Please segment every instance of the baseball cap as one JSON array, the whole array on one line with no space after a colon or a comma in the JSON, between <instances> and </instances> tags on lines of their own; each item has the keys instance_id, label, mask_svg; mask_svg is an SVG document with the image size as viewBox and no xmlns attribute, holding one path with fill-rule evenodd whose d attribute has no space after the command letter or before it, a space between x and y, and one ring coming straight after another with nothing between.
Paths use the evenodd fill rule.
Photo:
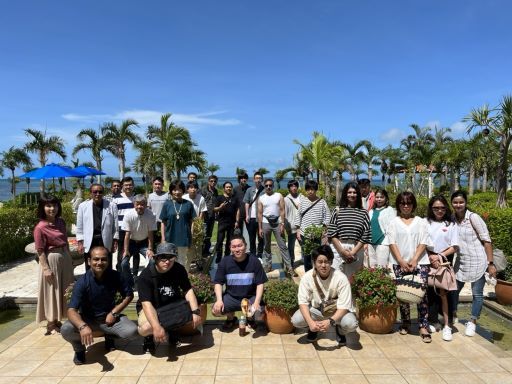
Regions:
<instances>
[{"instance_id":1,"label":"baseball cap","mask_svg":"<svg viewBox=\"0 0 512 384\"><path fill-rule=\"evenodd\" d=\"M157 257L167 255L174 256L178 256L178 250L175 244L171 243L160 243L162 244L158 244L156 251L155 257Z\"/></svg>"}]
</instances>

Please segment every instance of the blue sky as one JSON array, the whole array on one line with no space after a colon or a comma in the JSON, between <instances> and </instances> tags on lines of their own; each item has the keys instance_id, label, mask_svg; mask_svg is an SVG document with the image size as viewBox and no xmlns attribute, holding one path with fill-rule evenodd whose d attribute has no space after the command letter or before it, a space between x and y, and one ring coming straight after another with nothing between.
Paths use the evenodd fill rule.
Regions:
<instances>
[{"instance_id":1,"label":"blue sky","mask_svg":"<svg viewBox=\"0 0 512 384\"><path fill-rule=\"evenodd\" d=\"M464 127L460 120L473 108L485 104L496 105L501 97L512 91L512 54L510 24L512 3L508 1L315 1L147 1L37 1L4 2L0 16L0 136L0 151L26 143L24 128L47 129L48 134L61 136L66 142L69 155L76 142L76 133L87 127L96 128L104 122L134 118L140 122L139 134L166 112L173 113L175 122L188 128L209 161L221 165L220 176L232 176L237 166L251 171L262 166L274 171L291 165L298 148L293 139L308 143L314 130L322 132L330 139L352 143L369 138L376 146L395 145L410 131L410 123L453 128L455 137L464 136ZM117 175L117 161L107 153L103 168L113 176ZM90 160L88 154L79 153L80 161ZM136 155L130 148L128 164Z\"/></svg>"}]
</instances>

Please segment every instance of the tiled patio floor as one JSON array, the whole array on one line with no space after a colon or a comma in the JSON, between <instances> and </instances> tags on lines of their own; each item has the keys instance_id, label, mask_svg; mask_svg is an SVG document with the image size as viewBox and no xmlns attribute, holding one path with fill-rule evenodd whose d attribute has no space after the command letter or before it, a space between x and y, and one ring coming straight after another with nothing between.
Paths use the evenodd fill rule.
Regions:
<instances>
[{"instance_id":1,"label":"tiled patio floor","mask_svg":"<svg viewBox=\"0 0 512 384\"><path fill-rule=\"evenodd\" d=\"M142 353L141 339L125 344L118 343L118 350L104 354L102 338L97 339L87 353L87 365L75 366L72 361L73 351L60 335L43 336L44 329L33 324L26 327L0 343L0 383L81 383L188 383L280 383L320 384L325 383L430 383L468 384L477 383L503 384L512 382L512 354L502 351L478 335L473 338L464 337L464 326L460 324L452 342L443 342L439 333L434 335L432 344L424 344L417 335L400 336L397 332L387 335L375 335L359 332L358 338L349 337L347 347L336 348L333 335L328 335L314 344L304 343L305 335L283 335L251 333L243 338L237 332L223 333L216 324L207 324L204 335L184 338L182 346L171 350L167 345L159 345L154 356Z\"/></svg>"}]
</instances>

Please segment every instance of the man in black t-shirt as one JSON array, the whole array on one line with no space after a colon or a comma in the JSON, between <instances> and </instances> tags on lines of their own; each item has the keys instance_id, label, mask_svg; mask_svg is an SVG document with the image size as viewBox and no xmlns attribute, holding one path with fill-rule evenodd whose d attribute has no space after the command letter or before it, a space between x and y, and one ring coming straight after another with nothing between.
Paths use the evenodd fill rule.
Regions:
<instances>
[{"instance_id":1,"label":"man in black t-shirt","mask_svg":"<svg viewBox=\"0 0 512 384\"><path fill-rule=\"evenodd\" d=\"M216 197L215 206L214 211L217 217L218 224L216 248L216 263L219 263L222 258L223 243L225 238L226 240L224 255L226 256L230 254L230 241L233 235L234 229L238 227L239 215L239 201L232 195L233 187L231 182L228 181L223 184L223 195Z\"/></svg>"},{"instance_id":2,"label":"man in black t-shirt","mask_svg":"<svg viewBox=\"0 0 512 384\"><path fill-rule=\"evenodd\" d=\"M235 311L241 310L241 299L248 298L251 305L249 313L253 313L255 320L262 320L262 305L263 285L268 279L258 258L245 252L247 247L245 239L237 236L231 240L230 247L232 254L223 258L219 265L214 279L215 289L216 301L212 307L212 312L214 316L221 316L226 315L227 319L223 327L225 329L229 329L236 325L237 319L234 315ZM222 291L224 283L226 287L224 295Z\"/></svg>"},{"instance_id":3,"label":"man in black t-shirt","mask_svg":"<svg viewBox=\"0 0 512 384\"><path fill-rule=\"evenodd\" d=\"M157 248L157 252L154 256L155 264L144 269L140 275L138 281L138 289L139 299L137 303L139 334L145 337L144 344L144 351L154 352L155 348L154 342L164 342L168 338L177 344L177 341L172 333L162 327L158 319L156 309L161 307L171 302L184 298L188 301L193 315L192 318L194 328L197 328L201 323L200 313L198 303L185 269L182 265L176 262L176 257L178 256L177 247L171 243L160 243Z\"/></svg>"}]
</instances>

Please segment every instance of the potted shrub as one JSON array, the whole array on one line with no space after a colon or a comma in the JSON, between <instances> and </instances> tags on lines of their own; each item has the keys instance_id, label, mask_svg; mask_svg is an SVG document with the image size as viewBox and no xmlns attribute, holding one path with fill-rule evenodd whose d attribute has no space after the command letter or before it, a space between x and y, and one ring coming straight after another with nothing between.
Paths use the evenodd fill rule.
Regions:
<instances>
[{"instance_id":1,"label":"potted shrub","mask_svg":"<svg viewBox=\"0 0 512 384\"><path fill-rule=\"evenodd\" d=\"M286 279L282 280L273 280L266 283L263 296L263 300L265 304L266 317L267 327L271 332L279 334L291 333L293 331L294 327L291 321L291 316L298 308L298 286L291 280Z\"/></svg>"},{"instance_id":2,"label":"potted shrub","mask_svg":"<svg viewBox=\"0 0 512 384\"><path fill-rule=\"evenodd\" d=\"M211 280L210 276L202 273L195 274L189 274L189 279L198 302L200 311L200 315L202 319L203 325L206 320L208 311L207 304L213 302L215 298L214 289L214 285ZM188 324L181 328L180 329L180 333L183 335L192 335L198 332L197 330L193 328L191 324Z\"/></svg>"},{"instance_id":3,"label":"potted shrub","mask_svg":"<svg viewBox=\"0 0 512 384\"><path fill-rule=\"evenodd\" d=\"M312 251L321 245L322 236L324 231L324 227L320 225L311 225L306 228L302 237L303 241L302 247L305 255L311 255Z\"/></svg>"},{"instance_id":4,"label":"potted shrub","mask_svg":"<svg viewBox=\"0 0 512 384\"><path fill-rule=\"evenodd\" d=\"M505 305L512 305L512 263L509 257L508 264L506 269L498 273L497 279L497 283L495 287L495 292L498 303Z\"/></svg>"},{"instance_id":5,"label":"potted shrub","mask_svg":"<svg viewBox=\"0 0 512 384\"><path fill-rule=\"evenodd\" d=\"M352 285L352 291L358 311L359 321L359 325L361 329L371 333L383 334L390 332L396 320L396 311L397 307L396 288L395 280L391 277L389 268L376 267L374 268L365 268L357 272L354 276L354 281Z\"/></svg>"}]
</instances>

